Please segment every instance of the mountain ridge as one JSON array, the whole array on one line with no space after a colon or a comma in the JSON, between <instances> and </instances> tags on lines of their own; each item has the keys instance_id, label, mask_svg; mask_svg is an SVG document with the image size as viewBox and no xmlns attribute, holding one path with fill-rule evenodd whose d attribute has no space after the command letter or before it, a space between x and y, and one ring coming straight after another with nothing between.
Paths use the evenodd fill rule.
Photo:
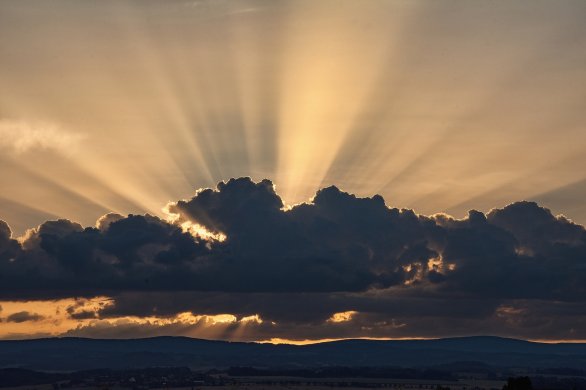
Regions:
<instances>
[{"instance_id":1,"label":"mountain ridge","mask_svg":"<svg viewBox=\"0 0 586 390\"><path fill-rule=\"evenodd\" d=\"M227 341L193 338L182 336L159 336L147 338L127 339L106 339L71 337L61 337L19 340L0 340L0 367L16 367L51 370L72 370L102 368L119 368L169 366L182 366L201 368L240 366L263 367L378 366L422 367L467 360L507 367L539 367L550 368L563 367L578 368L586 366L586 343L545 343L494 336L477 336L431 339L386 340L348 339L301 345Z\"/></svg>"}]
</instances>

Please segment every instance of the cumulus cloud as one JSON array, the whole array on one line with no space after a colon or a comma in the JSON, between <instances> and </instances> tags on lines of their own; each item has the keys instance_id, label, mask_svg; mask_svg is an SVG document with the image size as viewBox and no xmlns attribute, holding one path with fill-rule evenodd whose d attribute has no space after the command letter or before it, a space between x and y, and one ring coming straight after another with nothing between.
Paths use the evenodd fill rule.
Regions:
<instances>
[{"instance_id":1,"label":"cumulus cloud","mask_svg":"<svg viewBox=\"0 0 586 390\"><path fill-rule=\"evenodd\" d=\"M116 213L109 213L100 217L96 222L96 226L95 226L99 231L103 232L107 230L112 223L124 219L124 216L121 215Z\"/></svg>"},{"instance_id":2,"label":"cumulus cloud","mask_svg":"<svg viewBox=\"0 0 586 390\"><path fill-rule=\"evenodd\" d=\"M408 210L388 207L382 197L360 198L332 186L318 191L312 201L286 210L271 181L242 178L220 183L217 188L198 191L192 198L169 204L166 209L174 216L168 221L147 215L105 215L95 226L86 228L67 220L49 221L30 231L19 241L12 239L8 225L0 223L0 297L15 299L42 299L77 296L110 296L109 304L87 310L72 308L68 312L72 319L108 321L78 329L79 334L105 334L116 329L142 329L147 333L163 323L117 323L126 316L168 318L187 312L207 316L229 313L239 318L259 316L265 324L236 334L242 339L427 336L488 333L538 338L586 338L586 333L574 324L583 324L586 301L586 234L584 228L531 202L518 202L486 214L473 210L463 220L440 214L427 217ZM209 233L226 235L223 241L191 234L181 227L187 223L204 227ZM163 329L175 334L177 327L190 332L195 328L165 322Z\"/></svg>"},{"instance_id":3,"label":"cumulus cloud","mask_svg":"<svg viewBox=\"0 0 586 390\"><path fill-rule=\"evenodd\" d=\"M434 235L433 221L419 218L410 210L388 209L380 196L361 199L332 187L320 190L311 204L303 204L288 210L283 210L283 203L268 179L255 184L249 179L241 178L219 184L216 190L207 189L199 192L190 200L168 205L168 211L180 216L179 221L197 222L210 230L226 234L228 238L224 245L217 245L214 254L219 255L210 269L218 282L227 286L223 289L254 291L360 291L373 287L382 288L402 283L413 276L401 266L409 263L413 256L420 256L427 235ZM234 270L234 274L224 272L227 267ZM239 280L230 279L238 275ZM424 254L432 254L431 250Z\"/></svg>"},{"instance_id":4,"label":"cumulus cloud","mask_svg":"<svg viewBox=\"0 0 586 390\"><path fill-rule=\"evenodd\" d=\"M495 209L488 213L487 218L491 223L513 234L517 241L519 250L532 254L539 254L550 253L558 244L571 247L578 247L585 244L586 234L583 227L573 223L563 216L555 216L547 209L540 207L534 202L518 202L501 209Z\"/></svg>"},{"instance_id":5,"label":"cumulus cloud","mask_svg":"<svg viewBox=\"0 0 586 390\"><path fill-rule=\"evenodd\" d=\"M4 221L0 219L0 263L5 262L12 262L21 252L20 244L16 240L12 239L12 233L10 228L8 224Z\"/></svg>"},{"instance_id":6,"label":"cumulus cloud","mask_svg":"<svg viewBox=\"0 0 586 390\"><path fill-rule=\"evenodd\" d=\"M31 123L23 121L7 120L0 120L0 150L4 150L13 153L20 154L34 150L50 150L66 154L70 153L76 149L79 143L83 138L82 134L73 133L65 130L56 124L39 122Z\"/></svg>"},{"instance_id":7,"label":"cumulus cloud","mask_svg":"<svg viewBox=\"0 0 586 390\"><path fill-rule=\"evenodd\" d=\"M83 227L79 224L65 219L60 219L53 221L47 221L35 228L27 230L20 240L24 249L28 250L32 250L39 247L43 241L44 238L50 237L54 237L57 239L64 239L74 232L79 232L83 231Z\"/></svg>"},{"instance_id":8,"label":"cumulus cloud","mask_svg":"<svg viewBox=\"0 0 586 390\"><path fill-rule=\"evenodd\" d=\"M1 220L0 221L0 240L6 240L10 239L12 234L9 226L5 221Z\"/></svg>"}]
</instances>

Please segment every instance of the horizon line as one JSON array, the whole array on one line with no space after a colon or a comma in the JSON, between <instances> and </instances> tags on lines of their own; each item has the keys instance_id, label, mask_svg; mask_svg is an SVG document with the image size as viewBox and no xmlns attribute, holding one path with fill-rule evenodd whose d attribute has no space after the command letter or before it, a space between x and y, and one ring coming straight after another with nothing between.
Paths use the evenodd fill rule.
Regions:
<instances>
[{"instance_id":1,"label":"horizon line","mask_svg":"<svg viewBox=\"0 0 586 390\"><path fill-rule=\"evenodd\" d=\"M72 339L91 340L116 341L146 340L167 338L186 339L210 342L239 343L250 344L259 344L303 346L311 345L332 343L346 341L432 341L462 339L485 338L519 341L537 344L586 344L586 340L578 339L559 339L555 340L539 339L527 339L503 336L491 335L474 335L460 336L438 337L403 337L399 338L373 337L330 338L310 340L311 339L296 340L277 338L272 338L268 340L249 340L251 341L238 340L210 339L180 335L159 335L159 336L128 338L111 338L89 337L67 336L57 336L30 338L0 338L0 342L54 340Z\"/></svg>"}]
</instances>

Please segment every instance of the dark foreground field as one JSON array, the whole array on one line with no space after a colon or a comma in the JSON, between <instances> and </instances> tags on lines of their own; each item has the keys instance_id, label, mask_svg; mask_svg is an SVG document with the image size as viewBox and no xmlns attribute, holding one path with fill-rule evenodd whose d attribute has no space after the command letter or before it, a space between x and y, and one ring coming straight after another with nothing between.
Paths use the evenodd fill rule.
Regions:
<instances>
[{"instance_id":1,"label":"dark foreground field","mask_svg":"<svg viewBox=\"0 0 586 390\"><path fill-rule=\"evenodd\" d=\"M92 370L66 373L44 372L12 368L0 369L0 388L13 389L45 390L66 389L173 389L206 390L324 390L336 388L350 389L410 389L465 390L483 389L490 390L547 390L586 390L586 371L574 371L573 375L535 370L524 376L516 376L515 370L461 363L445 367L438 367L427 369L409 369L393 367L360 368L337 367L296 370L278 370L246 368L241 367L222 370L195 371L188 368L163 367L129 370ZM521 384L521 386L505 387L509 381Z\"/></svg>"}]
</instances>

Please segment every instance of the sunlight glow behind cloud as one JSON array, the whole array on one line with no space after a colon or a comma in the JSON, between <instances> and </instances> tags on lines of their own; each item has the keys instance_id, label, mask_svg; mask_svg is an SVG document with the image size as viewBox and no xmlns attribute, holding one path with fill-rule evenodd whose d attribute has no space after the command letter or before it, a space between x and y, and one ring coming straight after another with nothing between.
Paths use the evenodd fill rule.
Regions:
<instances>
[{"instance_id":1,"label":"sunlight glow behind cloud","mask_svg":"<svg viewBox=\"0 0 586 390\"><path fill-rule=\"evenodd\" d=\"M115 329L122 332L122 337L128 332L139 329L157 332L176 332L176 334L198 337L219 338L229 336L240 337L244 327L259 325L264 322L258 314L239 318L231 314L200 315L189 312L179 313L173 316L163 317L152 316L144 317L125 316L108 319L98 319L97 312L112 305L112 300L107 297L97 297L89 299L75 298L46 301L0 301L0 337L5 339L56 336L67 334L72 335L82 335L86 332L107 332Z\"/></svg>"},{"instance_id":2,"label":"sunlight glow behind cloud","mask_svg":"<svg viewBox=\"0 0 586 390\"><path fill-rule=\"evenodd\" d=\"M329 322L333 322L335 323L351 321L352 319L357 313L356 311L347 311L343 312L335 313L328 319Z\"/></svg>"},{"instance_id":3,"label":"sunlight glow behind cloud","mask_svg":"<svg viewBox=\"0 0 586 390\"><path fill-rule=\"evenodd\" d=\"M382 193L391 204L427 213L443 210L459 217L472 207L485 210L517 200L542 197L554 211L571 214L579 222L586 222L586 211L576 203L583 198L584 162L583 89L577 80L584 80L584 2L491 2L478 6L464 2L376 1L371 2L305 1L140 2L106 1L93 4L28 0L1 3L0 20L2 66L0 80L3 90L0 97L1 147L13 152L0 157L0 186L8 188L0 200L0 211L19 234L40 222L47 214L68 217L89 225L107 211L148 213L164 217L159 205L230 177L273 178L288 205L308 200L316 189L334 183L360 195ZM10 217L15 204L28 211L26 221ZM69 131L32 123L61 123ZM24 118L19 125L8 118Z\"/></svg>"}]
</instances>

